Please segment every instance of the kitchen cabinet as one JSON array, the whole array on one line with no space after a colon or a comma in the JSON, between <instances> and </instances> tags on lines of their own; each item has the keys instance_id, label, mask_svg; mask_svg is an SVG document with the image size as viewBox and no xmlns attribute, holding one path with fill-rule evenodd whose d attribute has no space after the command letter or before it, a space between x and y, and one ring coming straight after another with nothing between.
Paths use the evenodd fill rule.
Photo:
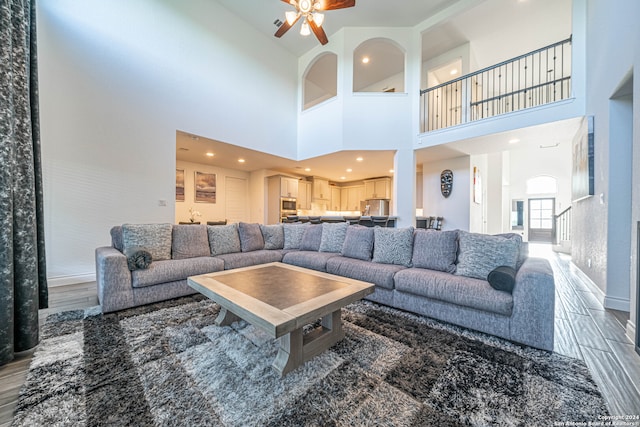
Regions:
<instances>
[{"instance_id":1,"label":"kitchen cabinet","mask_svg":"<svg viewBox=\"0 0 640 427\"><path fill-rule=\"evenodd\" d=\"M340 211L341 209L341 188L336 186L332 186L330 190L331 197L330 201L329 210L334 211Z\"/></svg>"},{"instance_id":2,"label":"kitchen cabinet","mask_svg":"<svg viewBox=\"0 0 640 427\"><path fill-rule=\"evenodd\" d=\"M391 199L391 182L390 178L377 178L379 179L367 180L364 181L364 191L365 199Z\"/></svg>"},{"instance_id":3,"label":"kitchen cabinet","mask_svg":"<svg viewBox=\"0 0 640 427\"><path fill-rule=\"evenodd\" d=\"M312 190L312 183L309 181L302 180L298 182L298 194L297 203L298 209L307 210L311 210Z\"/></svg>"},{"instance_id":4,"label":"kitchen cabinet","mask_svg":"<svg viewBox=\"0 0 640 427\"><path fill-rule=\"evenodd\" d=\"M312 183L312 198L314 201L329 202L331 197L330 187L329 185L329 181L323 178L314 177Z\"/></svg>"},{"instance_id":5,"label":"kitchen cabinet","mask_svg":"<svg viewBox=\"0 0 640 427\"><path fill-rule=\"evenodd\" d=\"M361 211L360 202L365 200L364 193L364 185L359 185L355 186L343 187L341 189L341 196L340 211Z\"/></svg>"},{"instance_id":6,"label":"kitchen cabinet","mask_svg":"<svg viewBox=\"0 0 640 427\"><path fill-rule=\"evenodd\" d=\"M298 198L298 179L294 178L284 177L280 177L280 196L287 198Z\"/></svg>"}]
</instances>

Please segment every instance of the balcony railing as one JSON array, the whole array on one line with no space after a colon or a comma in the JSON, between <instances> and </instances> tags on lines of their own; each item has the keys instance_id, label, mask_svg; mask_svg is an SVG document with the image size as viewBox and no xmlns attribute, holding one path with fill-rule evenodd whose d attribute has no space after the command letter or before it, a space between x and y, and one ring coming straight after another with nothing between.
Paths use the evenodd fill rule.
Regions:
<instances>
[{"instance_id":1,"label":"balcony railing","mask_svg":"<svg viewBox=\"0 0 640 427\"><path fill-rule=\"evenodd\" d=\"M442 84L421 91L421 132L427 132L550 103L569 98L571 91L571 38L564 40L501 63L472 73Z\"/></svg>"}]
</instances>

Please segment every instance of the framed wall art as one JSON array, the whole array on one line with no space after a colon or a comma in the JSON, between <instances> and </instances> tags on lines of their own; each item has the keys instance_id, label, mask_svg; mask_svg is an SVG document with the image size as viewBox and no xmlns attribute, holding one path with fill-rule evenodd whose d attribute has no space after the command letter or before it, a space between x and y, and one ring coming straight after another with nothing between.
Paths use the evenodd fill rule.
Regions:
<instances>
[{"instance_id":1,"label":"framed wall art","mask_svg":"<svg viewBox=\"0 0 640 427\"><path fill-rule=\"evenodd\" d=\"M216 203L216 174L212 173L205 173L195 171L195 183L194 187L195 193L195 202L210 203Z\"/></svg>"},{"instance_id":2,"label":"framed wall art","mask_svg":"<svg viewBox=\"0 0 640 427\"><path fill-rule=\"evenodd\" d=\"M175 195L176 201L184 202L185 200L185 190L184 177L185 171L182 169L176 169L176 184Z\"/></svg>"}]
</instances>

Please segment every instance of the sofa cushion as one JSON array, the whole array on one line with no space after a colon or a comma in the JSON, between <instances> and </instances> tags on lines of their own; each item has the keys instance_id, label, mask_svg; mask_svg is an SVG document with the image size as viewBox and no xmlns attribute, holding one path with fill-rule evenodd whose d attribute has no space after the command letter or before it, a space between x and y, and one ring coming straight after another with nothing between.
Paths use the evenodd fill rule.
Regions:
<instances>
[{"instance_id":1,"label":"sofa cushion","mask_svg":"<svg viewBox=\"0 0 640 427\"><path fill-rule=\"evenodd\" d=\"M284 245L284 229L282 224L265 225L261 224L260 228L264 241L264 249L270 250L277 249L283 249Z\"/></svg>"},{"instance_id":2,"label":"sofa cushion","mask_svg":"<svg viewBox=\"0 0 640 427\"><path fill-rule=\"evenodd\" d=\"M140 269L147 269L151 265L152 261L152 257L150 253L144 248L140 247L130 247L123 253L127 258L127 265L129 270L132 271Z\"/></svg>"},{"instance_id":3,"label":"sofa cushion","mask_svg":"<svg viewBox=\"0 0 640 427\"><path fill-rule=\"evenodd\" d=\"M340 223L322 223L322 228L321 241L319 249L320 252L327 252L340 253L342 249L346 234L349 224L345 222Z\"/></svg>"},{"instance_id":4,"label":"sofa cushion","mask_svg":"<svg viewBox=\"0 0 640 427\"><path fill-rule=\"evenodd\" d=\"M210 250L206 225L174 225L172 235L172 259L185 259L210 255Z\"/></svg>"},{"instance_id":5,"label":"sofa cushion","mask_svg":"<svg viewBox=\"0 0 640 427\"><path fill-rule=\"evenodd\" d=\"M413 241L414 227L398 228L374 227L374 244L373 257L372 261L378 263L402 265L407 267L411 267L411 262L413 247Z\"/></svg>"},{"instance_id":6,"label":"sofa cushion","mask_svg":"<svg viewBox=\"0 0 640 427\"><path fill-rule=\"evenodd\" d=\"M370 261L372 257L372 252L374 244L374 232L373 228L359 225L350 225L347 230L341 254L342 256L361 260Z\"/></svg>"},{"instance_id":7,"label":"sofa cushion","mask_svg":"<svg viewBox=\"0 0 640 427\"><path fill-rule=\"evenodd\" d=\"M240 252L241 250L240 241L236 222L228 225L207 226L210 250L210 255L213 256L229 253Z\"/></svg>"},{"instance_id":8,"label":"sofa cushion","mask_svg":"<svg viewBox=\"0 0 640 427\"><path fill-rule=\"evenodd\" d=\"M326 263L326 271L332 274L372 283L379 287L390 289L394 289L394 276L397 272L406 268L406 267L398 265L373 263L368 261L340 256L328 259Z\"/></svg>"},{"instance_id":9,"label":"sofa cushion","mask_svg":"<svg viewBox=\"0 0 640 427\"><path fill-rule=\"evenodd\" d=\"M160 223L156 224L123 224L122 228L123 236L123 251L127 251L129 248L138 247L145 248L151 255L153 261L167 260L171 259L172 231L172 224L166 223Z\"/></svg>"},{"instance_id":10,"label":"sofa cushion","mask_svg":"<svg viewBox=\"0 0 640 427\"><path fill-rule=\"evenodd\" d=\"M396 290L457 305L508 316L512 314L513 304L513 298L511 294L493 289L486 280L454 275L443 272L417 268L410 268L398 272L394 277Z\"/></svg>"},{"instance_id":11,"label":"sofa cushion","mask_svg":"<svg viewBox=\"0 0 640 427\"><path fill-rule=\"evenodd\" d=\"M286 223L282 225L283 229L284 239L284 249L288 250L293 249L300 249L300 247L304 233L306 230L308 225L300 223L301 224L286 224Z\"/></svg>"},{"instance_id":12,"label":"sofa cushion","mask_svg":"<svg viewBox=\"0 0 640 427\"><path fill-rule=\"evenodd\" d=\"M122 226L118 225L120 226L115 226L110 229L110 233L112 242L112 246L116 249L121 252L124 252Z\"/></svg>"},{"instance_id":13,"label":"sofa cushion","mask_svg":"<svg viewBox=\"0 0 640 427\"><path fill-rule=\"evenodd\" d=\"M484 280L486 281L489 273L495 268L499 266L507 266L515 269L519 252L519 242L514 239L510 239L503 237L476 233L472 233L461 230L459 232L459 247L458 262L455 274Z\"/></svg>"},{"instance_id":14,"label":"sofa cushion","mask_svg":"<svg viewBox=\"0 0 640 427\"><path fill-rule=\"evenodd\" d=\"M300 251L290 252L285 254L282 259L282 262L289 264L324 272L326 272L326 267L327 261L331 258L340 256L339 254L330 252L304 251Z\"/></svg>"},{"instance_id":15,"label":"sofa cushion","mask_svg":"<svg viewBox=\"0 0 640 427\"><path fill-rule=\"evenodd\" d=\"M264 241L260 227L259 223L250 223L240 222L238 225L238 232L240 241L241 251L244 252L249 252L264 249Z\"/></svg>"},{"instance_id":16,"label":"sofa cushion","mask_svg":"<svg viewBox=\"0 0 640 427\"><path fill-rule=\"evenodd\" d=\"M131 271L132 286L136 288L150 286L163 283L184 280L190 276L220 271L224 270L224 263L222 260L208 256L201 257L177 260L172 260L156 261L152 262L148 269Z\"/></svg>"},{"instance_id":17,"label":"sofa cushion","mask_svg":"<svg viewBox=\"0 0 640 427\"><path fill-rule=\"evenodd\" d=\"M315 225L311 225L307 226L302 238L300 245L300 249L306 251L319 251L322 235L322 224Z\"/></svg>"},{"instance_id":18,"label":"sofa cushion","mask_svg":"<svg viewBox=\"0 0 640 427\"><path fill-rule=\"evenodd\" d=\"M520 267L526 260L528 256L528 242L523 242L522 235L515 233L504 233L500 234L496 234L495 236L503 237L516 240L519 244L518 257L516 268L517 271Z\"/></svg>"},{"instance_id":19,"label":"sofa cushion","mask_svg":"<svg viewBox=\"0 0 640 427\"><path fill-rule=\"evenodd\" d=\"M281 262L283 256L281 251L277 250L269 250L263 249L258 251L244 252L230 253L216 256L216 258L224 261L224 269L227 270L262 264L272 262Z\"/></svg>"},{"instance_id":20,"label":"sofa cushion","mask_svg":"<svg viewBox=\"0 0 640 427\"><path fill-rule=\"evenodd\" d=\"M452 273L456 271L456 264L458 244L458 232L455 230L444 231L428 230L416 230L414 237L412 263L414 267L422 268Z\"/></svg>"}]
</instances>

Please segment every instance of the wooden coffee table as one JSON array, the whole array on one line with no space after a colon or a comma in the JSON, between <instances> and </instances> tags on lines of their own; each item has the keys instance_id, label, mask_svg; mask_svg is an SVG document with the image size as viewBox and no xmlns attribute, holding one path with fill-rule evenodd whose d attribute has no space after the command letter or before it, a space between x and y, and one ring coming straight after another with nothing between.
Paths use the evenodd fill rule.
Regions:
<instances>
[{"instance_id":1,"label":"wooden coffee table","mask_svg":"<svg viewBox=\"0 0 640 427\"><path fill-rule=\"evenodd\" d=\"M286 374L322 352L344 338L341 319L341 308L374 292L373 284L277 262L189 277L188 285L219 304L222 308L215 322L220 326L225 326L242 319L262 329L279 341L280 346L279 351L273 363L273 368L282 375ZM303 327L321 318L321 325L314 330L303 335Z\"/></svg>"}]
</instances>

